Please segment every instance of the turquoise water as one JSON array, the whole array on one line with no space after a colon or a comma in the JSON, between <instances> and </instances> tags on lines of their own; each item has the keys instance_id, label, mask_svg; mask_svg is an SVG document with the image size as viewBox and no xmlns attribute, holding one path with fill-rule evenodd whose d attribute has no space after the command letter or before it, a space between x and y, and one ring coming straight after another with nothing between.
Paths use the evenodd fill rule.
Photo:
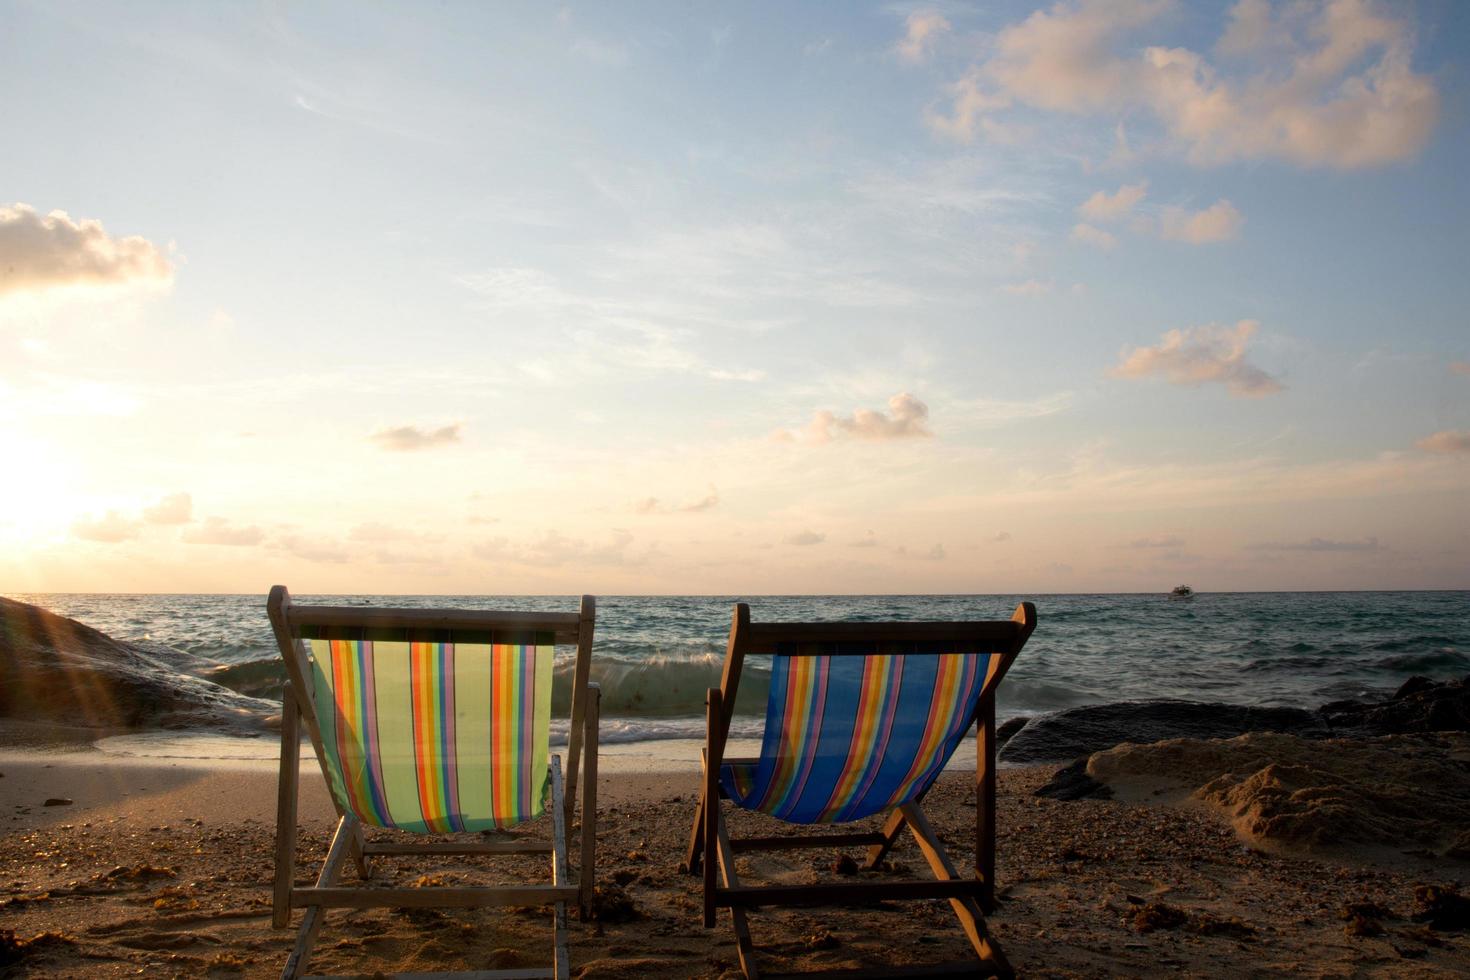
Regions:
<instances>
[{"instance_id":1,"label":"turquoise water","mask_svg":"<svg viewBox=\"0 0 1470 980\"><path fill-rule=\"evenodd\" d=\"M1443 679L1470 674L1470 592L1400 592L1396 593L1206 593L1189 602L1170 602L1161 595L912 596L749 596L753 620L1006 619L1022 598L1036 602L1040 625L1001 689L1000 717L1052 711L1080 704L1152 698L1177 698L1257 705L1316 707L1325 701L1383 693L1416 673ZM717 684L734 597L653 597L599 596L594 676L602 684L608 741L701 736L704 690ZM152 650L160 662L181 673L205 676L247 693L262 694L281 677L262 595L18 595L13 595ZM412 597L303 596L297 602L368 603L429 607L576 610L577 597L416 596ZM763 706L765 671L756 661L743 681L738 730L757 731Z\"/></svg>"}]
</instances>

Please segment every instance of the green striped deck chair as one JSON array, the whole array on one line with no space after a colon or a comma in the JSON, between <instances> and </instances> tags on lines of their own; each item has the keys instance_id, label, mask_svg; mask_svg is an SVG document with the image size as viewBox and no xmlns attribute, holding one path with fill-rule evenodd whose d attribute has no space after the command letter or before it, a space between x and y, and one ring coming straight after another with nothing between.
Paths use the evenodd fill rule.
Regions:
<instances>
[{"instance_id":1,"label":"green striped deck chair","mask_svg":"<svg viewBox=\"0 0 1470 980\"><path fill-rule=\"evenodd\" d=\"M306 910L282 978L302 978L328 908L546 906L553 908L553 966L545 969L411 975L415 977L567 977L566 903L575 902L586 915L594 886L599 690L589 680L596 600L583 595L579 611L562 613L294 605L285 586L275 586L266 604L288 677L284 692L273 925L285 929L295 908ZM373 855L507 855L549 856L549 884L402 887L372 880ZM339 819L326 859L313 886L295 884L298 776L302 728L309 737ZM556 645L576 646L566 771L549 751L553 659ZM582 780L581 847L575 881L568 863L567 834L575 812L580 762ZM482 832L501 831L548 814L552 822L550 843ZM340 881L349 858L360 880L354 887Z\"/></svg>"},{"instance_id":2,"label":"green striped deck chair","mask_svg":"<svg viewBox=\"0 0 1470 980\"><path fill-rule=\"evenodd\" d=\"M988 973L1007 977L1013 972L983 918L994 906L995 848L995 694L999 683L1035 628L1036 610L1029 601L1018 606L1011 620L990 622L751 623L748 605L736 605L721 685L708 691L704 775L684 869L704 877L704 926L714 926L718 908L730 908L742 970L748 978L759 976L746 910L761 906L855 904L904 899L948 899L978 959L917 968L927 975ZM919 880L849 880L839 883L751 885L741 883L734 860L740 851L867 846L866 868L875 871L906 828L912 833L935 878ZM974 875L960 875L920 805L965 735L978 726ZM771 657L771 677L760 756L747 759L725 758L725 747L745 657L758 654ZM875 829L732 838L724 823L722 800L791 825L847 824L883 815ZM893 976L894 966L875 967L870 975Z\"/></svg>"}]
</instances>

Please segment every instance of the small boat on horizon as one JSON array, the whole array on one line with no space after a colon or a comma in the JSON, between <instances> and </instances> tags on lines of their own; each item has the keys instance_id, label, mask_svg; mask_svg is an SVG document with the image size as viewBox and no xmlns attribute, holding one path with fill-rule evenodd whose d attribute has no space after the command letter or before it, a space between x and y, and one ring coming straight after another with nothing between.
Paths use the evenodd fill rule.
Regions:
<instances>
[{"instance_id":1,"label":"small boat on horizon","mask_svg":"<svg viewBox=\"0 0 1470 980\"><path fill-rule=\"evenodd\" d=\"M1166 598L1172 601L1180 601L1191 600L1195 597L1195 593L1191 586L1183 584L1173 588Z\"/></svg>"}]
</instances>

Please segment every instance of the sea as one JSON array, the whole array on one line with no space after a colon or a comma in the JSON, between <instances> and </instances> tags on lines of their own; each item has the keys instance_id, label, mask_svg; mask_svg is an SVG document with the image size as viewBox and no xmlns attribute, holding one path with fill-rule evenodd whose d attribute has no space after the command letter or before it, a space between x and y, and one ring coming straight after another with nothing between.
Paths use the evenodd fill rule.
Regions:
<instances>
[{"instance_id":1,"label":"sea","mask_svg":"<svg viewBox=\"0 0 1470 980\"><path fill-rule=\"evenodd\" d=\"M1249 705L1315 708L1328 701L1386 695L1414 674L1443 679L1470 675L1470 591L1199 593L1191 600L1174 601L1161 594L773 596L599 596L592 677L602 685L603 743L702 738L705 690L717 686L734 602L748 601L754 621L1007 620L1022 599L1036 603L1039 626L998 691L998 717L1036 716L1086 704L1167 698ZM141 647L163 673L206 679L267 704L283 678L262 595L9 594ZM576 611L576 596L295 596L295 603L368 604L433 608ZM758 738L763 722L769 666L753 657L743 678L732 736ZM558 675L566 686L574 650L558 651Z\"/></svg>"}]
</instances>

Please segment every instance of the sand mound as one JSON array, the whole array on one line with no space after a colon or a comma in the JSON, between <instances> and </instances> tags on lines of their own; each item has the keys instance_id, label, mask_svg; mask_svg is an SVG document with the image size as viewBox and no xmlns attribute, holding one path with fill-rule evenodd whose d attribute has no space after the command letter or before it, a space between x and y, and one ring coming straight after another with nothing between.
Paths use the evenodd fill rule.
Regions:
<instances>
[{"instance_id":1,"label":"sand mound","mask_svg":"<svg viewBox=\"0 0 1470 980\"><path fill-rule=\"evenodd\" d=\"M1086 774L1126 797L1146 798L1175 793L1220 809L1244 840L1256 845L1285 845L1315 849L1349 845L1448 848L1470 831L1470 737L1462 733L1317 740L1276 733L1255 733L1224 740L1179 739L1148 745L1125 744L1089 757Z\"/></svg>"}]
</instances>

